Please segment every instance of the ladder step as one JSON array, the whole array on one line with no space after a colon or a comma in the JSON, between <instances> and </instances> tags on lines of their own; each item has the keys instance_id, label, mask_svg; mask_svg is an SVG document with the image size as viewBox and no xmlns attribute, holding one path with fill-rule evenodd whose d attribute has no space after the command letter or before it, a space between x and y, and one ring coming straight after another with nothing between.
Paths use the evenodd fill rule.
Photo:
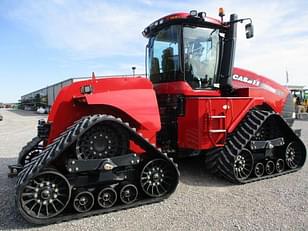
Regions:
<instances>
[{"instance_id":1,"label":"ladder step","mask_svg":"<svg viewBox=\"0 0 308 231\"><path fill-rule=\"evenodd\" d=\"M214 119L226 118L226 116L222 115L215 115L217 116L213 115L215 116L209 116L209 118Z\"/></svg>"},{"instance_id":2,"label":"ladder step","mask_svg":"<svg viewBox=\"0 0 308 231\"><path fill-rule=\"evenodd\" d=\"M208 131L211 133L224 133L227 131L224 129L212 129Z\"/></svg>"}]
</instances>

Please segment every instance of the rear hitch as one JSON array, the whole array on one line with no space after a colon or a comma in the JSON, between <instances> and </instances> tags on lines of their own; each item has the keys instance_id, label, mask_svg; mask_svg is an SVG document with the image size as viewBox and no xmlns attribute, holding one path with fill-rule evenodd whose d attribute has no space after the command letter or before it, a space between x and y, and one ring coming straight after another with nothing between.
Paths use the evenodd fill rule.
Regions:
<instances>
[{"instance_id":1,"label":"rear hitch","mask_svg":"<svg viewBox=\"0 0 308 231\"><path fill-rule=\"evenodd\" d=\"M23 167L24 166L20 165L16 164L17 165L8 165L9 170L8 177L12 178L17 176L20 171L22 171Z\"/></svg>"}]
</instances>

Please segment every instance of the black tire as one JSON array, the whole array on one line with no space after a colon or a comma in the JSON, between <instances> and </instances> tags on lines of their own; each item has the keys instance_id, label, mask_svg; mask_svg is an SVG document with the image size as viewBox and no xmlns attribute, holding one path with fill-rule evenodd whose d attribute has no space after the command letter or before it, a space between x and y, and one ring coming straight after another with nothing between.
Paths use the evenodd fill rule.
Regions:
<instances>
[{"instance_id":1,"label":"black tire","mask_svg":"<svg viewBox=\"0 0 308 231\"><path fill-rule=\"evenodd\" d=\"M302 165L303 159L303 155L302 157L300 145L298 142L294 141L288 144L285 151L285 157L286 165L291 169L295 169Z\"/></svg>"},{"instance_id":2,"label":"black tire","mask_svg":"<svg viewBox=\"0 0 308 231\"><path fill-rule=\"evenodd\" d=\"M266 163L265 168L265 173L268 175L270 175L274 173L275 171L275 164L272 160L268 160Z\"/></svg>"},{"instance_id":3,"label":"black tire","mask_svg":"<svg viewBox=\"0 0 308 231\"><path fill-rule=\"evenodd\" d=\"M283 172L285 169L285 163L283 159L278 159L276 162L276 171L279 173Z\"/></svg>"},{"instance_id":4,"label":"black tire","mask_svg":"<svg viewBox=\"0 0 308 231\"><path fill-rule=\"evenodd\" d=\"M120 191L119 196L121 201L125 204L131 204L135 202L137 200L138 196L138 191L137 187L133 184L125 184Z\"/></svg>"},{"instance_id":5,"label":"black tire","mask_svg":"<svg viewBox=\"0 0 308 231\"><path fill-rule=\"evenodd\" d=\"M115 189L111 187L105 187L98 193L97 200L99 206L106 209L107 208L111 208L117 201L117 193Z\"/></svg>"},{"instance_id":6,"label":"black tire","mask_svg":"<svg viewBox=\"0 0 308 231\"><path fill-rule=\"evenodd\" d=\"M91 192L87 191L82 191L75 195L73 202L73 206L76 211L80 213L84 213L89 211L93 208L94 204L94 196Z\"/></svg>"},{"instance_id":7,"label":"black tire","mask_svg":"<svg viewBox=\"0 0 308 231\"><path fill-rule=\"evenodd\" d=\"M19 210L22 216L29 222L39 224L60 214L67 206L70 200L71 194L71 187L66 177L58 172L54 171L44 171L35 176L32 180L28 183L19 188L17 192L16 199L16 203Z\"/></svg>"},{"instance_id":8,"label":"black tire","mask_svg":"<svg viewBox=\"0 0 308 231\"><path fill-rule=\"evenodd\" d=\"M259 162L257 163L256 164L254 168L254 173L257 178L258 176L258 178L263 176L265 171L265 168L263 163Z\"/></svg>"},{"instance_id":9,"label":"black tire","mask_svg":"<svg viewBox=\"0 0 308 231\"><path fill-rule=\"evenodd\" d=\"M247 149L243 149L240 154L239 154L235 157L233 165L234 167L233 171L234 173L235 178L239 181L243 181L249 178L253 170L254 163L254 159L252 153Z\"/></svg>"},{"instance_id":10,"label":"black tire","mask_svg":"<svg viewBox=\"0 0 308 231\"><path fill-rule=\"evenodd\" d=\"M171 167L169 162L163 159L155 159L146 163L146 164L143 168L140 174L140 184L142 189L145 194L151 197L160 197L164 196L169 193L174 189L174 185L173 185L176 180L177 172L172 170L174 169Z\"/></svg>"}]
</instances>

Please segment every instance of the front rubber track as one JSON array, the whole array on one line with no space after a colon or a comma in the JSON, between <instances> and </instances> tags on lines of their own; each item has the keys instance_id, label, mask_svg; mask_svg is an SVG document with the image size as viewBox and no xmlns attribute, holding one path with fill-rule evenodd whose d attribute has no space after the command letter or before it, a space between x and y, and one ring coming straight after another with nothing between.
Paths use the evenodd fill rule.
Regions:
<instances>
[{"instance_id":1,"label":"front rubber track","mask_svg":"<svg viewBox=\"0 0 308 231\"><path fill-rule=\"evenodd\" d=\"M36 219L32 220L25 217L29 222L37 224L48 224L72 219L111 211L120 210L123 208L127 208L159 201L166 199L175 191L179 181L179 173L177 165L173 161L173 159L168 157L166 153L162 153L160 149L156 148L155 144L151 144L142 134L136 132L136 129L131 127L128 122L124 122L119 118L109 115L103 115L99 114L99 115L88 116L84 117L77 121L63 132L63 133L50 144L37 156L29 163L25 165L23 170L18 175L16 185L16 203L18 208L20 209L19 191L33 178L38 174L48 168L63 152L77 141L78 137L82 136L84 133L97 124L102 123L113 123L120 126L128 132L130 138L143 149L145 150L145 157L150 156L157 158L161 158L169 162L174 169L173 169L176 173L176 177L173 188L165 196L158 198L139 201L134 204L111 208L103 211L101 210L91 211L87 213L79 214L66 214L61 217L61 214L54 218L46 220Z\"/></svg>"}]
</instances>

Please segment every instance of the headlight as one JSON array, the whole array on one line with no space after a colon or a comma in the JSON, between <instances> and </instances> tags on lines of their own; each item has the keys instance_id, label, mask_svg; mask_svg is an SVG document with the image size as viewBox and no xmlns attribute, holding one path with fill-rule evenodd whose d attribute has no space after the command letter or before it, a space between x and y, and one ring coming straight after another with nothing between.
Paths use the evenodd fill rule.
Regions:
<instances>
[{"instance_id":1,"label":"headlight","mask_svg":"<svg viewBox=\"0 0 308 231\"><path fill-rule=\"evenodd\" d=\"M191 10L190 13L191 16L196 17L198 14L197 10Z\"/></svg>"}]
</instances>

